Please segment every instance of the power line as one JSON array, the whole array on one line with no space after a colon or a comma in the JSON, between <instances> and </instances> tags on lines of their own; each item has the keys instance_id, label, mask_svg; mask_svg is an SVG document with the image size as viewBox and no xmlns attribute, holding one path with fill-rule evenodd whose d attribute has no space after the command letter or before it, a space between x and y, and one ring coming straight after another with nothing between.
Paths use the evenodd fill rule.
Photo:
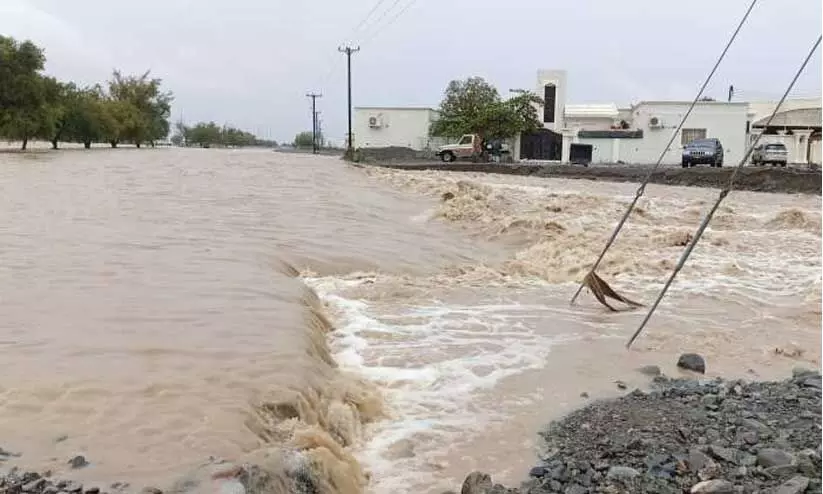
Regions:
<instances>
[{"instance_id":1,"label":"power line","mask_svg":"<svg viewBox=\"0 0 823 494\"><path fill-rule=\"evenodd\" d=\"M757 2L757 0L752 0L745 14L738 24L736 28L699 91L681 120L664 149L661 153L654 166L650 168L638 189L634 198L592 267L584 278L570 301L573 305L586 284L586 280L591 279L606 253L613 244L633 209L642 195L653 173L660 165L666 154L679 134L688 117L696 105L725 56Z\"/></svg>"},{"instance_id":2,"label":"power line","mask_svg":"<svg viewBox=\"0 0 823 494\"><path fill-rule=\"evenodd\" d=\"M724 199L732 190L736 176L740 170L744 166L763 133L759 133L750 145L731 175L725 188L721 190L716 202L706 215L697 230L691 241L686 248L677 264L654 303L636 331L625 346L629 348L645 327L678 273L682 268L707 227L714 214ZM799 68L763 127L768 127L786 99L811 58L821 43L823 36L819 36L808 54Z\"/></svg>"},{"instance_id":3,"label":"power line","mask_svg":"<svg viewBox=\"0 0 823 494\"><path fill-rule=\"evenodd\" d=\"M411 6L415 4L417 0L410 0L403 8L398 11L396 15L389 19L389 21L376 31L372 33L372 35L362 41L361 44L364 45L371 41L386 28L390 26L400 17L407 11L409 10Z\"/></svg>"},{"instance_id":4,"label":"power line","mask_svg":"<svg viewBox=\"0 0 823 494\"><path fill-rule=\"evenodd\" d=\"M368 20L371 16L386 0L378 0L375 4L369 11L366 15L355 27L351 32L350 35L356 33Z\"/></svg>"}]
</instances>

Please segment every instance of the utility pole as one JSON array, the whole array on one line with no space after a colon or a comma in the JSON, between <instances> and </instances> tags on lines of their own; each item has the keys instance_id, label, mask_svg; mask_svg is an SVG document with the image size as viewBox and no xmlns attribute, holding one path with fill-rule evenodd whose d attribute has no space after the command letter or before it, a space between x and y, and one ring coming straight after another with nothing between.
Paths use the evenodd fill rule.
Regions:
<instances>
[{"instance_id":1,"label":"utility pole","mask_svg":"<svg viewBox=\"0 0 823 494\"><path fill-rule=\"evenodd\" d=\"M729 86L728 95L728 102L731 102L732 99L734 94L734 86L732 85Z\"/></svg>"},{"instance_id":2,"label":"utility pole","mask_svg":"<svg viewBox=\"0 0 823 494\"><path fill-rule=\"evenodd\" d=\"M322 128L322 120L320 119L321 111L317 111L315 115L316 126L317 130L317 135L319 143L318 145L319 149L322 149L324 144L324 140Z\"/></svg>"},{"instance_id":3,"label":"utility pole","mask_svg":"<svg viewBox=\"0 0 823 494\"><path fill-rule=\"evenodd\" d=\"M348 96L348 122L347 145L347 152L350 157L353 153L352 115L352 95L351 72L351 55L356 52L360 51L360 47L354 47L347 46L337 48L341 53L345 53L347 57L347 74Z\"/></svg>"},{"instance_id":4,"label":"utility pole","mask_svg":"<svg viewBox=\"0 0 823 494\"><path fill-rule=\"evenodd\" d=\"M312 98L312 150L313 154L317 154L317 121L316 114L317 116L316 105L316 99L323 96L322 94L316 93L307 93L306 96Z\"/></svg>"}]
</instances>

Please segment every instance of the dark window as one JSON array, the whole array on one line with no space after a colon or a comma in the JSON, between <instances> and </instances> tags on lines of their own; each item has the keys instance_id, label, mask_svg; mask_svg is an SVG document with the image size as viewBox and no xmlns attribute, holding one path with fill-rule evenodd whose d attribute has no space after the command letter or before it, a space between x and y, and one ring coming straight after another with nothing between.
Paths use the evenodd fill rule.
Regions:
<instances>
[{"instance_id":1,"label":"dark window","mask_svg":"<svg viewBox=\"0 0 823 494\"><path fill-rule=\"evenodd\" d=\"M749 134L751 129L751 123L752 122L748 121L746 123L746 133Z\"/></svg>"},{"instance_id":2,"label":"dark window","mask_svg":"<svg viewBox=\"0 0 823 494\"><path fill-rule=\"evenodd\" d=\"M543 122L548 123L555 123L556 90L556 87L552 84L544 86L544 111Z\"/></svg>"}]
</instances>

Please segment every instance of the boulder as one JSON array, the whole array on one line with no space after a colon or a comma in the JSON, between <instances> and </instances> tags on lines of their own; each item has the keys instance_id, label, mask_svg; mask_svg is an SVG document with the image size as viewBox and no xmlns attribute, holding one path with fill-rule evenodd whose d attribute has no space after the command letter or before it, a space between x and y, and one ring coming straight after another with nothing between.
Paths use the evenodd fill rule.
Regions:
<instances>
[{"instance_id":1,"label":"boulder","mask_svg":"<svg viewBox=\"0 0 823 494\"><path fill-rule=\"evenodd\" d=\"M687 353L681 355L678 360L677 365L679 368L705 374L705 361L702 356L694 353Z\"/></svg>"},{"instance_id":2,"label":"boulder","mask_svg":"<svg viewBox=\"0 0 823 494\"><path fill-rule=\"evenodd\" d=\"M757 464L765 468L788 465L795 463L795 459L793 455L782 450L774 448L763 448L757 454Z\"/></svg>"},{"instance_id":3,"label":"boulder","mask_svg":"<svg viewBox=\"0 0 823 494\"><path fill-rule=\"evenodd\" d=\"M796 476L781 485L776 489L775 494L800 494L806 491L810 482L809 478L802 476Z\"/></svg>"},{"instance_id":4,"label":"boulder","mask_svg":"<svg viewBox=\"0 0 823 494\"><path fill-rule=\"evenodd\" d=\"M461 494L488 494L493 487L493 484L490 475L481 472L475 471L467 476L461 488Z\"/></svg>"}]
</instances>

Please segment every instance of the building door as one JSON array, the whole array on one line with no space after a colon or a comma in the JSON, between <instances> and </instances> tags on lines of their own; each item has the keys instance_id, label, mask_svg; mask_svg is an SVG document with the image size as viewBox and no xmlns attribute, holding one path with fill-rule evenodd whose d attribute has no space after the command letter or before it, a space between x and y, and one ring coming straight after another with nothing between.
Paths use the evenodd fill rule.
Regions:
<instances>
[{"instance_id":1,"label":"building door","mask_svg":"<svg viewBox=\"0 0 823 494\"><path fill-rule=\"evenodd\" d=\"M573 143L570 146L570 153L569 160L571 163L588 165L592 162L593 150L593 145L589 144Z\"/></svg>"},{"instance_id":2,"label":"building door","mask_svg":"<svg viewBox=\"0 0 823 494\"><path fill-rule=\"evenodd\" d=\"M521 159L552 161L560 161L562 158L562 135L547 129L541 129L533 133L525 133L521 135L520 144L520 155Z\"/></svg>"}]
</instances>

